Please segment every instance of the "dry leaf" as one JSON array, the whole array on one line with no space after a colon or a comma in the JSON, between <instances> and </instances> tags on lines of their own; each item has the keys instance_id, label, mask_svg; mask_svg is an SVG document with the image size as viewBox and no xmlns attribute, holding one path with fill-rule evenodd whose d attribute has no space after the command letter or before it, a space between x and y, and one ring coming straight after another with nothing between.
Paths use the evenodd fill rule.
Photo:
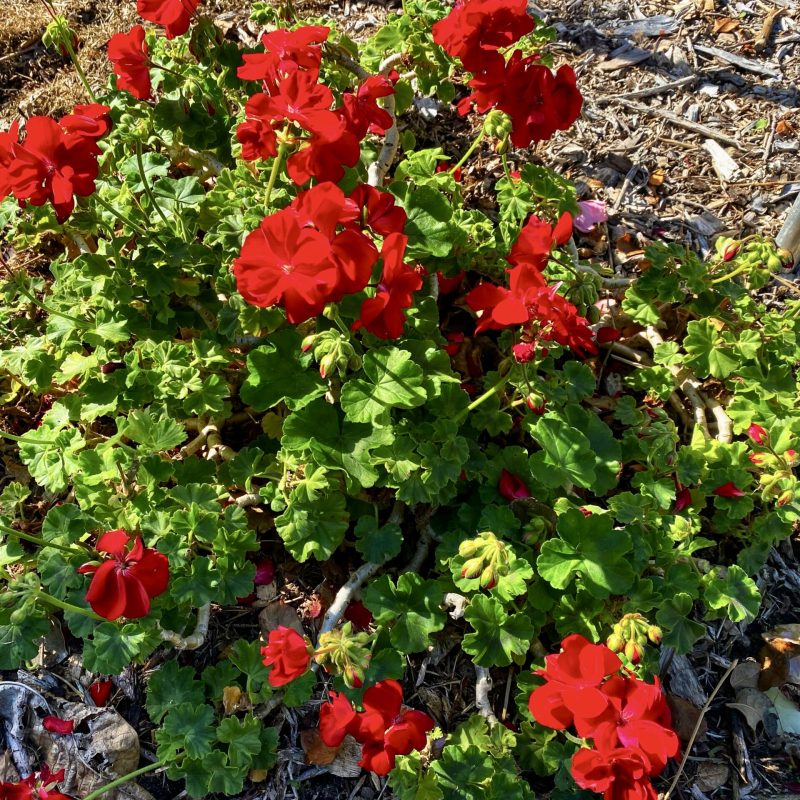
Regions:
<instances>
[{"instance_id":1,"label":"dry leaf","mask_svg":"<svg viewBox=\"0 0 800 800\"><path fill-rule=\"evenodd\" d=\"M761 670L760 666L757 662L751 661L747 661L737 665L733 671L730 678L730 686L736 690L744 688L757 688L759 676Z\"/></svg>"},{"instance_id":2,"label":"dry leaf","mask_svg":"<svg viewBox=\"0 0 800 800\"><path fill-rule=\"evenodd\" d=\"M730 33L740 27L740 21L726 17L715 20L712 31L713 35L717 35Z\"/></svg>"},{"instance_id":3,"label":"dry leaf","mask_svg":"<svg viewBox=\"0 0 800 800\"><path fill-rule=\"evenodd\" d=\"M765 724L765 719L766 715L771 709L772 705L764 693L754 688L743 688L737 692L735 703L726 703L727 707L737 710L743 715L754 735L759 724Z\"/></svg>"},{"instance_id":4,"label":"dry leaf","mask_svg":"<svg viewBox=\"0 0 800 800\"><path fill-rule=\"evenodd\" d=\"M280 601L273 601L259 613L259 624L262 636L265 641L267 640L270 632L281 626L285 626L294 630L301 635L305 635L300 619L296 610L291 606L287 605Z\"/></svg>"},{"instance_id":5,"label":"dry leaf","mask_svg":"<svg viewBox=\"0 0 800 800\"><path fill-rule=\"evenodd\" d=\"M778 136L789 136L794 134L795 129L791 122L787 120L782 119L777 122L775 130Z\"/></svg>"},{"instance_id":6,"label":"dry leaf","mask_svg":"<svg viewBox=\"0 0 800 800\"><path fill-rule=\"evenodd\" d=\"M657 187L661 186L665 182L666 174L664 169L659 168L651 172L649 177L648 182L650 186Z\"/></svg>"},{"instance_id":7,"label":"dry leaf","mask_svg":"<svg viewBox=\"0 0 800 800\"><path fill-rule=\"evenodd\" d=\"M243 693L241 688L236 685L223 687L223 704L225 716L241 711L249 710L252 706L248 697Z\"/></svg>"},{"instance_id":8,"label":"dry leaf","mask_svg":"<svg viewBox=\"0 0 800 800\"><path fill-rule=\"evenodd\" d=\"M311 765L324 766L331 764L336 757L340 749L339 747L330 747L323 742L318 728L302 730L300 736L300 742L305 755L306 763Z\"/></svg>"},{"instance_id":9,"label":"dry leaf","mask_svg":"<svg viewBox=\"0 0 800 800\"><path fill-rule=\"evenodd\" d=\"M772 688L765 694L772 702L778 717L780 725L784 733L800 735L800 709L777 688Z\"/></svg>"},{"instance_id":10,"label":"dry leaf","mask_svg":"<svg viewBox=\"0 0 800 800\"><path fill-rule=\"evenodd\" d=\"M695 726L700 716L700 709L692 703L677 695L667 694L667 700L672 716L672 726L683 743L688 742L692 735ZM702 719L697 738L702 740L707 732L707 723Z\"/></svg>"},{"instance_id":11,"label":"dry leaf","mask_svg":"<svg viewBox=\"0 0 800 800\"><path fill-rule=\"evenodd\" d=\"M698 768L695 779L695 785L703 792L711 792L727 784L730 770L727 764L708 760L701 762Z\"/></svg>"},{"instance_id":12,"label":"dry leaf","mask_svg":"<svg viewBox=\"0 0 800 800\"><path fill-rule=\"evenodd\" d=\"M264 769L252 769L249 774L249 778L252 782L257 783L263 782L266 778L269 771Z\"/></svg>"},{"instance_id":13,"label":"dry leaf","mask_svg":"<svg viewBox=\"0 0 800 800\"><path fill-rule=\"evenodd\" d=\"M348 735L345 738L336 757L329 766L330 773L338 777L349 778L357 777L361 773L361 768L358 762L361 760L361 746L352 736Z\"/></svg>"}]
</instances>

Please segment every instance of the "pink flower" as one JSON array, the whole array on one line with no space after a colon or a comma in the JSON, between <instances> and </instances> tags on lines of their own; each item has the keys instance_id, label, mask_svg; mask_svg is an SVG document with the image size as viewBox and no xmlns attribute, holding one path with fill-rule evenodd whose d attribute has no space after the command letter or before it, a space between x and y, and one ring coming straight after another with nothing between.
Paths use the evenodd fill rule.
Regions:
<instances>
[{"instance_id":1,"label":"pink flower","mask_svg":"<svg viewBox=\"0 0 800 800\"><path fill-rule=\"evenodd\" d=\"M583 233L588 233L599 223L607 221L608 217L604 201L595 200L579 201L580 213L574 218L573 222L574 228Z\"/></svg>"}]
</instances>

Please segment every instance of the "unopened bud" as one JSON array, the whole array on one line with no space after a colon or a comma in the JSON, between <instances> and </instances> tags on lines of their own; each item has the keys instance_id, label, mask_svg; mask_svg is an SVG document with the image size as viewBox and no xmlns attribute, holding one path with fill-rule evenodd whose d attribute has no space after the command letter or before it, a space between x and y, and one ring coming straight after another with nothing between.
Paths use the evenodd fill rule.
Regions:
<instances>
[{"instance_id":1,"label":"unopened bud","mask_svg":"<svg viewBox=\"0 0 800 800\"><path fill-rule=\"evenodd\" d=\"M643 653L643 649L636 642L630 641L624 647L625 656L634 664L639 662Z\"/></svg>"},{"instance_id":2,"label":"unopened bud","mask_svg":"<svg viewBox=\"0 0 800 800\"><path fill-rule=\"evenodd\" d=\"M739 253L741 246L741 242L735 240L728 243L725 247L722 254L723 261L726 262L731 261Z\"/></svg>"},{"instance_id":3,"label":"unopened bud","mask_svg":"<svg viewBox=\"0 0 800 800\"><path fill-rule=\"evenodd\" d=\"M624 649L625 645L624 641L620 635L616 633L612 633L606 640L606 645L611 651L616 653L620 652Z\"/></svg>"},{"instance_id":4,"label":"unopened bud","mask_svg":"<svg viewBox=\"0 0 800 800\"><path fill-rule=\"evenodd\" d=\"M526 396L525 401L526 405L531 412L535 414L540 415L544 413L546 406L546 399L539 392L531 392Z\"/></svg>"},{"instance_id":5,"label":"unopened bud","mask_svg":"<svg viewBox=\"0 0 800 800\"><path fill-rule=\"evenodd\" d=\"M652 644L660 644L663 638L663 634L662 629L658 626L653 625L648 628L647 637Z\"/></svg>"},{"instance_id":6,"label":"unopened bud","mask_svg":"<svg viewBox=\"0 0 800 800\"><path fill-rule=\"evenodd\" d=\"M794 491L786 489L779 497L778 496L777 505L782 507L794 499Z\"/></svg>"},{"instance_id":7,"label":"unopened bud","mask_svg":"<svg viewBox=\"0 0 800 800\"><path fill-rule=\"evenodd\" d=\"M465 562L461 571L461 577L467 579L474 579L479 576L484 568L483 558L477 557L476 558L472 558Z\"/></svg>"},{"instance_id":8,"label":"unopened bud","mask_svg":"<svg viewBox=\"0 0 800 800\"><path fill-rule=\"evenodd\" d=\"M337 357L335 352L330 352L323 357L320 362L319 369L320 376L325 379L336 364Z\"/></svg>"},{"instance_id":9,"label":"unopened bud","mask_svg":"<svg viewBox=\"0 0 800 800\"><path fill-rule=\"evenodd\" d=\"M318 335L315 333L307 336L302 340L301 345L301 351L304 353L309 351L313 346L316 340Z\"/></svg>"}]
</instances>

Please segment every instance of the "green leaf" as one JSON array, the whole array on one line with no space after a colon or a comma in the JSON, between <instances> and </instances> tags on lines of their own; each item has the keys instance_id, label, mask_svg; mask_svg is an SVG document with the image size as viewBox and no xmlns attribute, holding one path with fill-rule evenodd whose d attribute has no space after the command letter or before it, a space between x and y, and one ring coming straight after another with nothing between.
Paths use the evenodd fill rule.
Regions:
<instances>
[{"instance_id":1,"label":"green leaf","mask_svg":"<svg viewBox=\"0 0 800 800\"><path fill-rule=\"evenodd\" d=\"M402 531L399 525L392 523L388 523L379 527L374 517L363 517L357 521L354 532L357 538L356 547L366 560L375 563L381 564L393 558L399 554L403 539Z\"/></svg>"},{"instance_id":2,"label":"green leaf","mask_svg":"<svg viewBox=\"0 0 800 800\"><path fill-rule=\"evenodd\" d=\"M312 502L295 502L290 504L284 513L275 519L275 526L290 553L296 560L303 562L312 556L321 561L327 560L341 543L349 526L349 515L346 509L345 499L342 494L331 494Z\"/></svg>"},{"instance_id":3,"label":"green leaf","mask_svg":"<svg viewBox=\"0 0 800 800\"><path fill-rule=\"evenodd\" d=\"M277 763L278 737L279 731L275 728L265 727L261 724L259 735L261 743L261 748L258 754L253 757L252 769L270 770Z\"/></svg>"},{"instance_id":4,"label":"green leaf","mask_svg":"<svg viewBox=\"0 0 800 800\"><path fill-rule=\"evenodd\" d=\"M300 348L301 338L294 328L287 328L271 335L267 344L260 346L249 353L247 360L248 375L240 390L241 400L258 411L268 410L283 400L291 410L301 409L325 393L327 386L316 370L308 369L309 357L303 358Z\"/></svg>"},{"instance_id":5,"label":"green leaf","mask_svg":"<svg viewBox=\"0 0 800 800\"><path fill-rule=\"evenodd\" d=\"M385 419L390 408L411 409L423 404L426 399L426 393L423 387L423 369L411 359L410 354L397 348L390 347L369 351L364 357L363 368L368 380L354 379L346 383L342 392L341 405L347 418L355 422L374 422Z\"/></svg>"},{"instance_id":6,"label":"green leaf","mask_svg":"<svg viewBox=\"0 0 800 800\"><path fill-rule=\"evenodd\" d=\"M631 537L623 530L613 530L613 519L607 514L595 514L585 517L581 511L571 508L559 517L557 527L559 538L549 540L543 543L536 563L539 574L555 588L564 589L578 577L582 584L593 596L601 599L613 594L624 594L633 584L635 577L631 563L626 556L632 549Z\"/></svg>"},{"instance_id":7,"label":"green leaf","mask_svg":"<svg viewBox=\"0 0 800 800\"><path fill-rule=\"evenodd\" d=\"M183 442L187 437L186 431L164 411L157 417L151 409L132 410L126 419L118 421L119 430L122 435L141 445L142 449L155 453L172 449Z\"/></svg>"},{"instance_id":8,"label":"green leaf","mask_svg":"<svg viewBox=\"0 0 800 800\"><path fill-rule=\"evenodd\" d=\"M85 446L84 438L78 430L73 428L54 434L43 426L31 434L31 439L45 441L52 439L52 444L38 444L26 443L23 438L19 445L20 460L27 466L31 475L40 486L56 494L60 494L66 490L72 478L79 470L79 453Z\"/></svg>"},{"instance_id":9,"label":"green leaf","mask_svg":"<svg viewBox=\"0 0 800 800\"><path fill-rule=\"evenodd\" d=\"M153 650L161 640L158 633L133 623L121 626L107 621L97 626L91 639L84 639L83 661L86 669L96 673L117 675L135 659Z\"/></svg>"},{"instance_id":10,"label":"green leaf","mask_svg":"<svg viewBox=\"0 0 800 800\"><path fill-rule=\"evenodd\" d=\"M158 723L172 708L183 704L192 705L200 705L205 701L205 695L202 684L195 676L195 671L191 666L180 667L175 660L169 660L153 673L148 681L146 706L149 717L154 723Z\"/></svg>"},{"instance_id":11,"label":"green leaf","mask_svg":"<svg viewBox=\"0 0 800 800\"><path fill-rule=\"evenodd\" d=\"M411 257L421 257L425 256L446 257L453 249L456 230L451 223L453 212L451 207L442 194L427 186L418 186L407 193L403 202L408 218L404 231L409 238L407 254Z\"/></svg>"},{"instance_id":12,"label":"green leaf","mask_svg":"<svg viewBox=\"0 0 800 800\"><path fill-rule=\"evenodd\" d=\"M227 717L220 721L216 734L219 741L228 744L228 760L233 766L250 768L254 757L260 753L262 744L259 734L263 724L251 714L247 714L242 720L235 717Z\"/></svg>"},{"instance_id":13,"label":"green leaf","mask_svg":"<svg viewBox=\"0 0 800 800\"><path fill-rule=\"evenodd\" d=\"M443 796L442 790L438 786L436 772L423 770L420 753L412 752L409 756L397 756L395 768L389 774L388 781L394 795L400 800L442 800Z\"/></svg>"},{"instance_id":14,"label":"green leaf","mask_svg":"<svg viewBox=\"0 0 800 800\"><path fill-rule=\"evenodd\" d=\"M313 693L316 682L317 676L315 672L309 670L305 673L285 686L284 691L283 704L290 708L298 707L309 701Z\"/></svg>"},{"instance_id":15,"label":"green leaf","mask_svg":"<svg viewBox=\"0 0 800 800\"><path fill-rule=\"evenodd\" d=\"M663 644L673 647L678 654L685 654L691 652L695 642L705 634L705 626L688 618L693 610L693 602L691 596L685 593L678 593L677 595L665 597L661 607L656 613L656 621L664 630Z\"/></svg>"},{"instance_id":16,"label":"green leaf","mask_svg":"<svg viewBox=\"0 0 800 800\"><path fill-rule=\"evenodd\" d=\"M535 424L528 424L532 436L543 449L543 457L536 453L532 460L534 473L542 472L542 479L549 472L548 485L554 485L569 480L585 488L591 488L596 478L594 467L595 460L590 441L582 432L558 418L544 416Z\"/></svg>"},{"instance_id":17,"label":"green leaf","mask_svg":"<svg viewBox=\"0 0 800 800\"><path fill-rule=\"evenodd\" d=\"M184 752L191 759L202 759L210 755L215 737L215 732L213 727L214 711L210 706L204 703L197 704L186 703L172 707L164 719L161 728L154 733L158 746L157 756L162 760L174 760L177 754Z\"/></svg>"},{"instance_id":18,"label":"green leaf","mask_svg":"<svg viewBox=\"0 0 800 800\"><path fill-rule=\"evenodd\" d=\"M169 158L153 152L145 152L141 157L145 175L149 185L152 186L155 178L166 176L169 170L170 164ZM136 194L145 190L138 164L137 156L133 155L122 162L119 166L119 170L130 190Z\"/></svg>"},{"instance_id":19,"label":"green leaf","mask_svg":"<svg viewBox=\"0 0 800 800\"><path fill-rule=\"evenodd\" d=\"M683 344L688 356L686 360L686 366L692 369L701 379L711 375L720 379L727 378L740 364L733 348L718 331L711 320L704 319L691 321L687 325L687 331Z\"/></svg>"},{"instance_id":20,"label":"green leaf","mask_svg":"<svg viewBox=\"0 0 800 800\"><path fill-rule=\"evenodd\" d=\"M474 800L485 797L484 782L491 778L494 771L490 756L473 745L461 748L450 746L445 747L440 758L434 761L430 768L437 776L441 786L449 790L445 797L462 800Z\"/></svg>"},{"instance_id":21,"label":"green leaf","mask_svg":"<svg viewBox=\"0 0 800 800\"><path fill-rule=\"evenodd\" d=\"M517 657L522 659L528 651L534 632L533 626L529 618L523 613L507 614L502 605L497 599L480 595L473 597L463 616L475 631L464 636L462 646L465 652L472 656L475 663L480 666L507 666Z\"/></svg>"},{"instance_id":22,"label":"green leaf","mask_svg":"<svg viewBox=\"0 0 800 800\"><path fill-rule=\"evenodd\" d=\"M754 581L737 564L726 568L718 567L703 577L703 601L717 613L706 615L710 618L726 618L736 623L752 621L757 615L761 602L761 595Z\"/></svg>"},{"instance_id":23,"label":"green leaf","mask_svg":"<svg viewBox=\"0 0 800 800\"><path fill-rule=\"evenodd\" d=\"M423 651L428 647L431 634L443 628L447 618L440 606L443 595L440 585L435 581L423 579L415 573L405 573L399 576L396 586L387 574L367 586L364 592L364 604L372 611L376 625L391 626L391 644L406 654Z\"/></svg>"}]
</instances>

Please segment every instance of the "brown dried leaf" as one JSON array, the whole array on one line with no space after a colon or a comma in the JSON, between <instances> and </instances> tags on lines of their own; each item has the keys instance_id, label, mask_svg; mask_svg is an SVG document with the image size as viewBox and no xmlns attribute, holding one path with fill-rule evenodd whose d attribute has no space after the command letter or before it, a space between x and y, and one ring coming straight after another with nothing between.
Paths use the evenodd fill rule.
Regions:
<instances>
[{"instance_id":1,"label":"brown dried leaf","mask_svg":"<svg viewBox=\"0 0 800 800\"><path fill-rule=\"evenodd\" d=\"M225 716L241 711L250 709L252 705L248 697L244 694L239 686L233 685L224 687L223 692L223 704Z\"/></svg>"},{"instance_id":2,"label":"brown dried leaf","mask_svg":"<svg viewBox=\"0 0 800 800\"><path fill-rule=\"evenodd\" d=\"M727 784L729 776L729 766L723 763L708 760L701 762L698 768L695 780L695 785L703 792L711 792Z\"/></svg>"},{"instance_id":3,"label":"brown dried leaf","mask_svg":"<svg viewBox=\"0 0 800 800\"><path fill-rule=\"evenodd\" d=\"M795 129L791 122L787 120L782 119L777 122L775 130L778 136L789 136L794 135Z\"/></svg>"},{"instance_id":4,"label":"brown dried leaf","mask_svg":"<svg viewBox=\"0 0 800 800\"><path fill-rule=\"evenodd\" d=\"M359 764L361 757L361 746L353 737L348 735L345 738L336 757L329 766L329 771L334 775L345 778L350 778L357 777L361 772L361 768Z\"/></svg>"},{"instance_id":5,"label":"brown dried leaf","mask_svg":"<svg viewBox=\"0 0 800 800\"><path fill-rule=\"evenodd\" d=\"M301 635L305 635L301 622L296 610L291 606L287 605L280 601L273 601L259 613L259 624L263 640L267 639L271 631L283 626L293 629Z\"/></svg>"},{"instance_id":6,"label":"brown dried leaf","mask_svg":"<svg viewBox=\"0 0 800 800\"><path fill-rule=\"evenodd\" d=\"M665 169L659 168L650 173L649 177L648 182L650 186L657 187L661 186L665 182L666 176Z\"/></svg>"},{"instance_id":7,"label":"brown dried leaf","mask_svg":"<svg viewBox=\"0 0 800 800\"><path fill-rule=\"evenodd\" d=\"M302 730L300 736L300 740L301 746L305 754L306 763L311 765L324 766L331 764L338 754L340 747L329 747L322 740L318 728Z\"/></svg>"},{"instance_id":8,"label":"brown dried leaf","mask_svg":"<svg viewBox=\"0 0 800 800\"><path fill-rule=\"evenodd\" d=\"M732 18L725 17L716 20L713 26L713 30L712 31L713 35L717 35L730 33L737 29L741 24L739 20L732 19Z\"/></svg>"},{"instance_id":9,"label":"brown dried leaf","mask_svg":"<svg viewBox=\"0 0 800 800\"><path fill-rule=\"evenodd\" d=\"M727 703L726 705L730 708L736 709L743 715L754 735L759 724L766 724L765 716L772 708L772 704L769 699L764 693L754 688L743 688L737 692L735 703Z\"/></svg>"},{"instance_id":10,"label":"brown dried leaf","mask_svg":"<svg viewBox=\"0 0 800 800\"><path fill-rule=\"evenodd\" d=\"M730 678L730 686L736 690L744 688L757 688L759 676L761 670L760 666L757 662L751 661L747 661L737 665L733 671Z\"/></svg>"},{"instance_id":11,"label":"brown dried leaf","mask_svg":"<svg viewBox=\"0 0 800 800\"><path fill-rule=\"evenodd\" d=\"M673 728L682 742L686 743L690 739L701 712L699 708L687 700L675 694L667 694L667 701L672 714L672 722ZM707 723L702 719L697 738L702 741L707 731Z\"/></svg>"}]
</instances>

